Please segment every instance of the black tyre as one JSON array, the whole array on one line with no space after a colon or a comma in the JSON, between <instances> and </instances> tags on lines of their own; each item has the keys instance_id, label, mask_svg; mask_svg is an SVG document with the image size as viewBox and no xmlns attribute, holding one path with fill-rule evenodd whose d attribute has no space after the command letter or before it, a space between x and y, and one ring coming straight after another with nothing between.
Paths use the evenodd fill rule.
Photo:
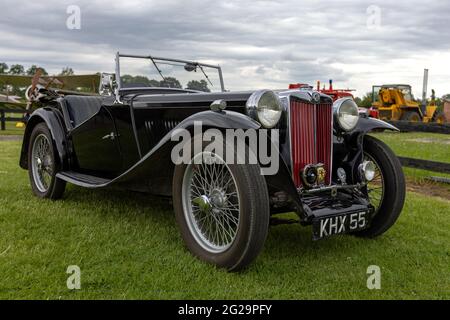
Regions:
<instances>
[{"instance_id":1,"label":"black tyre","mask_svg":"<svg viewBox=\"0 0 450 320\"><path fill-rule=\"evenodd\" d=\"M432 120L432 122L440 124L444 124L446 122L446 118L444 113L442 111L438 111L436 110L433 115Z\"/></svg>"},{"instance_id":2,"label":"black tyre","mask_svg":"<svg viewBox=\"0 0 450 320\"><path fill-rule=\"evenodd\" d=\"M405 199L405 180L401 165L398 159L390 148L383 142L371 136L364 136L364 154L365 160L370 160L374 162L377 168L375 177L367 186L370 201L375 208L375 215L369 228L356 233L356 235L366 237L375 237L380 235L387 231L397 220L402 210Z\"/></svg>"},{"instance_id":3,"label":"black tyre","mask_svg":"<svg viewBox=\"0 0 450 320\"><path fill-rule=\"evenodd\" d=\"M63 180L56 178L56 174L59 168L59 161L56 150L54 146L51 134L45 123L39 123L33 130L31 134L28 150L28 170L31 186L34 194L38 197L42 198L57 199L61 198L64 192L66 183Z\"/></svg>"},{"instance_id":4,"label":"black tyre","mask_svg":"<svg viewBox=\"0 0 450 320\"><path fill-rule=\"evenodd\" d=\"M264 178L261 174L259 164L228 164L217 155L204 150L194 155L190 164L176 164L173 179L173 201L176 218L183 240L190 251L200 259L231 271L237 271L245 267L255 259L263 248L269 226L269 200L267 186Z\"/></svg>"},{"instance_id":5,"label":"black tyre","mask_svg":"<svg viewBox=\"0 0 450 320\"><path fill-rule=\"evenodd\" d=\"M401 120L406 121L413 122L417 122L421 121L421 118L418 112L414 111L407 111L402 115Z\"/></svg>"}]
</instances>

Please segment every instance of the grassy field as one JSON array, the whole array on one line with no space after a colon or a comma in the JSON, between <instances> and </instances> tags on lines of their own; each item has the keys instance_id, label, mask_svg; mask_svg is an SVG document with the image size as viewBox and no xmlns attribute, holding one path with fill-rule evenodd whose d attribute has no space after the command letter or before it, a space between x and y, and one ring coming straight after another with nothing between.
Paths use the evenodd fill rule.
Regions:
<instances>
[{"instance_id":1,"label":"grassy field","mask_svg":"<svg viewBox=\"0 0 450 320\"><path fill-rule=\"evenodd\" d=\"M385 142L399 155L412 158L425 159L450 163L450 136L448 135L432 133L398 133L384 132L386 133L371 134L381 139Z\"/></svg>"},{"instance_id":2,"label":"grassy field","mask_svg":"<svg viewBox=\"0 0 450 320\"><path fill-rule=\"evenodd\" d=\"M405 157L430 160L450 163L450 135L437 134L433 133L398 133L384 132L386 133L371 134L387 143L394 151L397 155ZM450 178L450 174L446 174L411 168L404 168L404 170L406 175L419 181L428 176L436 175Z\"/></svg>"},{"instance_id":3,"label":"grassy field","mask_svg":"<svg viewBox=\"0 0 450 320\"><path fill-rule=\"evenodd\" d=\"M5 125L5 129L7 130L0 130L0 136L3 135L23 135L24 131L24 128L17 128L15 127L16 123L14 122L6 122Z\"/></svg>"},{"instance_id":4,"label":"grassy field","mask_svg":"<svg viewBox=\"0 0 450 320\"><path fill-rule=\"evenodd\" d=\"M271 228L264 250L255 263L242 273L230 274L199 261L190 255L184 247L177 230L171 205L165 200L141 194L111 190L92 191L72 186L67 188L63 201L40 200L32 196L26 171L18 168L19 141L0 141L0 299L87 299L91 298L116 299L218 298L231 299L281 298L292 299L362 299L417 299L421 298L450 299L450 200L426 197L416 193L408 193L406 205L398 222L387 234L374 240L359 239L351 236L340 236L312 243L310 228L296 225L284 225ZM369 290L366 286L367 276L366 272L369 265L379 265L382 273L381 290ZM68 290L66 284L67 277L66 270L69 265L78 265L81 269L81 290Z\"/></svg>"}]
</instances>

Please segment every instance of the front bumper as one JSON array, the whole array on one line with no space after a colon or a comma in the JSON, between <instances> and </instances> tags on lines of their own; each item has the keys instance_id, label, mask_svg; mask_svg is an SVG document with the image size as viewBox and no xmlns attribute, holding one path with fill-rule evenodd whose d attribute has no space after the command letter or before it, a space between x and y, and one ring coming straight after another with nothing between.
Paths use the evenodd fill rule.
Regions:
<instances>
[{"instance_id":1,"label":"front bumper","mask_svg":"<svg viewBox=\"0 0 450 320\"><path fill-rule=\"evenodd\" d=\"M370 203L362 190L366 186L363 184L356 184L354 185L337 185L325 186L320 188L307 190L303 190L299 191L304 213L306 213L306 217L302 220L302 224L307 225L312 224L323 218L344 215L359 212L367 212L371 218L375 209Z\"/></svg>"}]
</instances>

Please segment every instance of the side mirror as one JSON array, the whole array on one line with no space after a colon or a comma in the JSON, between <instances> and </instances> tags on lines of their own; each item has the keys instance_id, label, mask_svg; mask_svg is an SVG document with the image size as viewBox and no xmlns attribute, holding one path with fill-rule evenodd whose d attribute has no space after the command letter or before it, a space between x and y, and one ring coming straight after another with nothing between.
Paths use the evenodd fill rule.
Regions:
<instances>
[{"instance_id":1,"label":"side mirror","mask_svg":"<svg viewBox=\"0 0 450 320\"><path fill-rule=\"evenodd\" d=\"M101 73L101 76L99 88L99 94L104 96L108 96L113 94L114 93L115 85L115 75L111 73Z\"/></svg>"},{"instance_id":2,"label":"side mirror","mask_svg":"<svg viewBox=\"0 0 450 320\"><path fill-rule=\"evenodd\" d=\"M187 63L184 65L184 69L189 72L196 71L197 69L197 65L192 63Z\"/></svg>"}]
</instances>

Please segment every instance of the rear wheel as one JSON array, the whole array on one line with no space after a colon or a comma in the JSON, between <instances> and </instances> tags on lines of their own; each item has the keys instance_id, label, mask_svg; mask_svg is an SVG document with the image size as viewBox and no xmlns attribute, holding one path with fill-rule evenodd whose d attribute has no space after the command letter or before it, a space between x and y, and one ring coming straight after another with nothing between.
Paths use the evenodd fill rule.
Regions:
<instances>
[{"instance_id":1,"label":"rear wheel","mask_svg":"<svg viewBox=\"0 0 450 320\"><path fill-rule=\"evenodd\" d=\"M381 141L371 136L364 136L364 160L369 160L374 162L376 167L375 177L367 186L368 194L370 203L375 207L374 217L369 228L356 233L356 235L366 237L375 237L380 235L387 231L397 220L403 208L405 197L405 181L401 165L398 159L389 147Z\"/></svg>"},{"instance_id":2,"label":"rear wheel","mask_svg":"<svg viewBox=\"0 0 450 320\"><path fill-rule=\"evenodd\" d=\"M402 115L401 120L406 121L413 122L417 122L421 121L421 118L418 112L414 111L407 111Z\"/></svg>"},{"instance_id":3,"label":"rear wheel","mask_svg":"<svg viewBox=\"0 0 450 320\"><path fill-rule=\"evenodd\" d=\"M53 141L49 130L44 123L39 123L33 130L31 134L28 152L28 169L31 186L34 194L41 198L60 199L64 193L66 182L56 177L58 167L57 158L57 154L52 141Z\"/></svg>"},{"instance_id":4,"label":"rear wheel","mask_svg":"<svg viewBox=\"0 0 450 320\"><path fill-rule=\"evenodd\" d=\"M268 232L269 222L269 201L267 188L265 180L261 174L259 165L243 164L228 164L217 155L210 152L203 151L194 155L189 164L180 164L175 167L173 182L173 200L176 219L184 241L189 250L200 259L232 271L236 271L242 269L254 260L262 249Z\"/></svg>"},{"instance_id":5,"label":"rear wheel","mask_svg":"<svg viewBox=\"0 0 450 320\"><path fill-rule=\"evenodd\" d=\"M445 115L442 111L438 111L436 110L433 115L432 119L432 123L433 122L440 124L444 124L446 122L446 118Z\"/></svg>"}]
</instances>

